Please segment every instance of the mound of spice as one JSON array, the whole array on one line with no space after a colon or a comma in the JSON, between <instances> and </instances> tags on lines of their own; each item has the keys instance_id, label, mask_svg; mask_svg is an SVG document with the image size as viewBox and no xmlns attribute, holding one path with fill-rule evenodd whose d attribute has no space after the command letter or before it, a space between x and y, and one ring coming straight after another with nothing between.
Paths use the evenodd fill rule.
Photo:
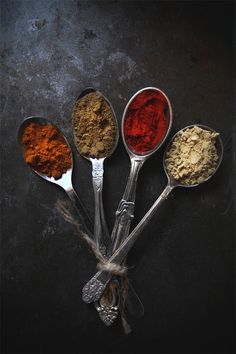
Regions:
<instances>
[{"instance_id":1,"label":"mound of spice","mask_svg":"<svg viewBox=\"0 0 236 354\"><path fill-rule=\"evenodd\" d=\"M112 109L101 93L96 91L89 93L77 100L73 111L72 118L74 133L75 143L80 154L86 157L97 158L107 157L112 153L116 140L117 132L117 128Z\"/></svg>"},{"instance_id":2,"label":"mound of spice","mask_svg":"<svg viewBox=\"0 0 236 354\"><path fill-rule=\"evenodd\" d=\"M131 102L129 105L125 115L123 128L125 140L130 150L135 153L142 155L147 153L154 149L162 140L166 134L169 124L167 117L168 103L166 97L159 91L151 89L147 89L138 94Z\"/></svg>"},{"instance_id":3,"label":"mound of spice","mask_svg":"<svg viewBox=\"0 0 236 354\"><path fill-rule=\"evenodd\" d=\"M24 150L24 157L27 164L31 165L34 170L45 175L49 177L53 177L57 179L61 178L62 174L72 167L72 160L71 151L61 132L54 126L50 124L45 125L31 122L25 129L22 136L22 142Z\"/></svg>"},{"instance_id":4,"label":"mound of spice","mask_svg":"<svg viewBox=\"0 0 236 354\"><path fill-rule=\"evenodd\" d=\"M201 127L194 126L178 133L174 139L166 155L165 163L168 173L176 180L183 184L189 184L191 185L200 183L207 179L215 170L219 158L215 144L219 133L217 133L200 128Z\"/></svg>"}]
</instances>

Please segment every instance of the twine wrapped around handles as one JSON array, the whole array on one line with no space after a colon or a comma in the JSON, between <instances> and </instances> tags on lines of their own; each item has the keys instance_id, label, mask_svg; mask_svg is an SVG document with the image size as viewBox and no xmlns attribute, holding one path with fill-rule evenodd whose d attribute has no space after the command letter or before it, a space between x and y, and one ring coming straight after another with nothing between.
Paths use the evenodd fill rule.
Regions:
<instances>
[{"instance_id":1,"label":"twine wrapped around handles","mask_svg":"<svg viewBox=\"0 0 236 354\"><path fill-rule=\"evenodd\" d=\"M129 334L131 332L131 328L126 318L125 311L125 304L128 292L129 282L128 283L127 270L128 268L123 264L121 265L107 261L100 251L96 244L86 233L82 231L80 224L76 221L69 210L69 203L61 200L56 201L56 208L58 211L67 222L74 226L77 234L81 239L85 241L94 254L98 261L97 268L101 271L106 271L111 273L114 275L123 277L122 295L123 301L122 300L121 318L122 324L125 334Z\"/></svg>"},{"instance_id":2,"label":"twine wrapped around handles","mask_svg":"<svg viewBox=\"0 0 236 354\"><path fill-rule=\"evenodd\" d=\"M99 262L97 265L98 270L102 271L106 271L111 273L114 275L122 276L126 274L127 270L127 266L121 265L107 261L105 257L102 254L96 244L87 234L82 231L80 225L73 217L69 210L67 203L63 201L59 200L56 203L56 207L65 220L74 226L80 238L81 238L87 243L89 247L93 252L95 256L98 260Z\"/></svg>"}]
</instances>

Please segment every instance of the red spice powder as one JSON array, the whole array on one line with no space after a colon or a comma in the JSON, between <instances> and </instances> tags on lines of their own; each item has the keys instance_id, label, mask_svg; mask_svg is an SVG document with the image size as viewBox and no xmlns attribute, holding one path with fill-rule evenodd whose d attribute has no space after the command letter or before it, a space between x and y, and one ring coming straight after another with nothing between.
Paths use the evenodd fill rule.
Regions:
<instances>
[{"instance_id":1,"label":"red spice powder","mask_svg":"<svg viewBox=\"0 0 236 354\"><path fill-rule=\"evenodd\" d=\"M169 121L167 116L168 108L168 104L166 98L161 92L152 89L148 89L143 91L133 99L128 108L125 115L123 128L124 130L124 136L126 143L131 151L139 155L146 154L152 150L161 142L165 135L168 128Z\"/></svg>"}]
</instances>

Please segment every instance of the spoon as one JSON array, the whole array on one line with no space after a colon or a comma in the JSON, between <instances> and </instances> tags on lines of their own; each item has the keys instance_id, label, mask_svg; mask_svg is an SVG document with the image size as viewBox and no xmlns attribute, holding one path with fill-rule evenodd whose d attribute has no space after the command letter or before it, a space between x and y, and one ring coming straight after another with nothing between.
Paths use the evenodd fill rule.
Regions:
<instances>
[{"instance_id":1,"label":"spoon","mask_svg":"<svg viewBox=\"0 0 236 354\"><path fill-rule=\"evenodd\" d=\"M86 88L79 96L76 101L77 102L83 97L90 93L95 92L99 93L108 104L113 116L116 128L116 136L113 147L105 157L97 159L86 156L81 153L80 149L77 150L81 155L92 163L92 177L94 193L95 205L94 239L98 248L100 249L104 257L107 258L111 257L112 245L111 239L105 219L102 199L103 181L103 166L105 158L110 157L117 146L119 138L119 132L118 125L114 111L111 104L106 97L99 92L99 91L92 88ZM121 303L121 293L122 283L116 278L113 279L108 288L107 294L102 297L99 302L95 302L95 307L98 312L101 319L108 327L114 322L117 317ZM137 317L143 315L143 306L139 298L134 289L130 285L129 290L129 295L133 300L134 305L132 311ZM72 120L73 118L76 107L75 105L72 115ZM109 295L109 302L107 299L107 295ZM74 131L74 136L76 137Z\"/></svg>"},{"instance_id":2,"label":"spoon","mask_svg":"<svg viewBox=\"0 0 236 354\"><path fill-rule=\"evenodd\" d=\"M119 132L118 125L115 114L111 104L106 97L99 92L99 91L92 88L86 88L79 96L76 101L76 103L87 94L98 92L107 103L112 113L114 122L116 127L116 136L112 148L106 156L101 158L94 158L83 155L76 145L78 151L81 155L92 163L92 179L94 194L95 206L94 229L93 237L97 247L107 259L111 254L112 245L110 236L105 217L102 198L103 186L104 162L105 158L110 157L115 150L117 146L119 138ZM109 327L114 321L117 318L120 304L120 285L117 279L113 279L108 288L107 293L101 298L99 302L95 302L95 307L98 312L101 320ZM74 122L74 113L76 108L75 106L72 115L73 124ZM76 139L75 130L74 132L75 141ZM109 301L106 299L109 298Z\"/></svg>"},{"instance_id":3,"label":"spoon","mask_svg":"<svg viewBox=\"0 0 236 354\"><path fill-rule=\"evenodd\" d=\"M101 158L93 158L82 154L76 143L77 151L85 158L91 162L92 166L92 180L94 193L95 205L94 230L94 240L96 244L97 248L99 248L103 255L105 256L111 253L111 242L109 233L105 217L102 198L103 184L104 162L107 157L110 157L115 150L117 146L119 138L119 131L115 113L113 109L111 104L106 97L99 92L99 91L92 88L87 88L80 94L76 101L76 103L85 96L90 93L96 92L100 94L107 103L112 113L113 118L116 128L116 136L112 147L107 155ZM74 128L74 118L75 106L72 114L73 126ZM75 128L74 133L75 140L76 142Z\"/></svg>"},{"instance_id":4,"label":"spoon","mask_svg":"<svg viewBox=\"0 0 236 354\"><path fill-rule=\"evenodd\" d=\"M85 208L73 187L72 182L73 160L73 156L71 152L71 166L61 177L61 178L56 180L54 177L49 177L46 175L41 173L31 166L30 166L33 171L39 176L45 180L49 182L53 183L59 186L64 189L71 201L77 206L77 210L80 220L83 221L83 226L87 234L91 235L92 223L88 214ZM54 126L60 132L68 146L70 150L71 150L69 143L62 132L53 124L48 120L44 118L40 117L33 116L31 117L25 118L19 127L18 132L18 141L24 155L24 148L22 142L22 136L26 127L31 123L35 123L43 125L47 125L49 124Z\"/></svg>"},{"instance_id":5,"label":"spoon","mask_svg":"<svg viewBox=\"0 0 236 354\"><path fill-rule=\"evenodd\" d=\"M133 217L137 181L139 172L144 162L159 149L166 139L171 128L172 122L172 108L169 100L165 94L160 89L153 87L147 87L140 90L131 97L125 108L122 119L122 136L124 144L130 158L131 165L130 172L125 190L116 212L116 217L111 237L113 244L113 252L115 251L124 239L128 236L131 223ZM144 153L140 151L134 151L133 147L129 143L125 131L125 126L128 114L130 110L134 110L134 106L138 100L147 95L152 94L157 103L155 107L161 105L161 101L165 103L166 108L165 109L166 128L163 134L151 150L145 151ZM145 117L141 116L140 126L145 126ZM153 118L157 121L159 117L155 111L155 117ZM154 138L157 138L158 131L157 129ZM147 134L151 135L150 130ZM151 105L151 99L149 101Z\"/></svg>"},{"instance_id":6,"label":"spoon","mask_svg":"<svg viewBox=\"0 0 236 354\"><path fill-rule=\"evenodd\" d=\"M197 126L203 129L208 130L215 133L213 129L203 125L192 125L184 128L174 135L167 147L164 154L163 163L164 168L168 181L167 185L161 194L157 199L152 206L139 223L127 238L123 242L109 259L109 263L121 264L123 260L127 255L130 250L145 227L159 207L165 201L172 190L177 187L184 187L191 188L196 186L207 181L215 174L219 167L221 163L223 155L223 145L220 137L218 136L215 144L219 158L218 159L217 164L211 175L206 178L197 184L183 184L176 180L174 180L172 176L168 174L165 161L167 152L170 146L177 134L185 130L194 126ZM83 287L83 300L87 303L93 302L100 298L108 282L111 277L111 273L104 271L100 271Z\"/></svg>"}]
</instances>

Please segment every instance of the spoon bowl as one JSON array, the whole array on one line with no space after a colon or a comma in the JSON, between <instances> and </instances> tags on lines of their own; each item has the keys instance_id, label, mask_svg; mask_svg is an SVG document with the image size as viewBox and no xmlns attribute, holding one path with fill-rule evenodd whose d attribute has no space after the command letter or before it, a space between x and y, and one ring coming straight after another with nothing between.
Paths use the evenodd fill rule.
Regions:
<instances>
[{"instance_id":1,"label":"spoon bowl","mask_svg":"<svg viewBox=\"0 0 236 354\"><path fill-rule=\"evenodd\" d=\"M145 87L134 94L128 102L123 113L122 120L122 136L123 142L128 153L131 157L138 158L142 157L142 160L145 160L159 149L165 141L171 129L173 120L173 113L171 104L169 99L163 91L158 88L154 87ZM135 101L140 97L137 96L143 95L147 92L148 93L152 91L156 96L155 98L165 102L166 103L165 112L166 125L167 127L163 136L155 146L150 150L143 153L135 152L128 143L126 138L125 129L125 125L126 117L127 113L130 108L131 104L135 105Z\"/></svg>"},{"instance_id":2,"label":"spoon bowl","mask_svg":"<svg viewBox=\"0 0 236 354\"><path fill-rule=\"evenodd\" d=\"M64 133L60 132L64 139L71 153L71 166L61 177L61 178L56 180L54 177L49 177L46 175L38 171L34 168L30 166L33 171L42 178L48 181L49 182L54 183L60 186L68 192L71 188L71 182L73 166L73 161L71 149L69 143L66 138L63 134ZM22 142L22 138L24 131L29 124L32 123L36 123L42 125L49 125L49 124L55 127L55 129L59 130L55 125L45 118L33 116L25 118L19 127L18 132L18 142L22 150L22 151L24 155L24 150Z\"/></svg>"},{"instance_id":3,"label":"spoon bowl","mask_svg":"<svg viewBox=\"0 0 236 354\"><path fill-rule=\"evenodd\" d=\"M195 125L190 125L185 127L177 132L171 139L168 144L165 150L163 158L163 167L168 180L168 184L171 186L176 187L181 187L190 188L195 187L209 180L217 171L222 161L223 155L223 144L219 134L218 137L217 135L215 146L217 151L218 157L217 165L211 175L210 175L205 179L202 182L194 184L185 184L180 182L176 180L168 173L166 165L166 156L172 143L178 134L185 131L185 130L190 128L197 127L207 130L213 133L217 132L208 126L199 124L193 124Z\"/></svg>"},{"instance_id":4,"label":"spoon bowl","mask_svg":"<svg viewBox=\"0 0 236 354\"><path fill-rule=\"evenodd\" d=\"M72 182L73 160L73 156L72 151L70 145L68 141L62 132L52 123L48 119L41 117L36 116L32 116L24 119L20 125L18 129L18 142L24 157L24 148L22 142L22 138L25 128L31 123L36 123L42 125L51 125L57 129L63 137L71 153L71 167L64 173L62 175L59 179L55 179L54 177L50 177L40 172L36 169L29 165L32 170L39 176L45 180L49 182L53 183L59 186L65 190L69 197L72 201L77 206L78 212L80 218L84 223L85 231L91 235L92 223L88 214L83 204L79 198L73 187Z\"/></svg>"},{"instance_id":5,"label":"spoon bowl","mask_svg":"<svg viewBox=\"0 0 236 354\"><path fill-rule=\"evenodd\" d=\"M117 249L122 242L128 235L132 220L134 216L135 198L137 181L140 169L146 160L160 148L166 139L171 129L173 118L172 108L169 100L165 93L157 87L146 87L136 92L128 102L124 110L122 120L122 136L125 147L130 158L131 167L125 191L117 209L116 218L111 237L113 244L113 252ZM148 151L146 148L142 151L135 150L130 143L131 141L138 145L143 140L147 139L151 147ZM130 130L130 126L135 124L137 132L134 136L127 134L127 126ZM147 104L152 113L148 112L148 118L151 122L154 128L150 130L150 124L145 122ZM145 111L141 113L139 111L144 105L145 100ZM163 121L161 121L160 113L164 114ZM140 134L141 131L143 135Z\"/></svg>"},{"instance_id":6,"label":"spoon bowl","mask_svg":"<svg viewBox=\"0 0 236 354\"><path fill-rule=\"evenodd\" d=\"M103 159L107 158L111 156L115 150L118 144L119 138L119 129L117 120L115 112L111 103L107 98L107 97L103 95L100 91L91 87L87 87L87 88L83 90L77 98L76 101L77 102L82 98L88 94L91 93L95 93L95 92L99 93L102 97L107 103L112 112L113 118L116 128L116 137L114 141L112 149L111 149L107 155L102 157ZM79 152L81 155L82 156L88 160L92 160L93 158L87 156ZM72 116L73 118L75 108L75 106L73 110ZM74 132L74 137L76 140L75 134ZM97 158L100 159L102 158Z\"/></svg>"}]
</instances>

